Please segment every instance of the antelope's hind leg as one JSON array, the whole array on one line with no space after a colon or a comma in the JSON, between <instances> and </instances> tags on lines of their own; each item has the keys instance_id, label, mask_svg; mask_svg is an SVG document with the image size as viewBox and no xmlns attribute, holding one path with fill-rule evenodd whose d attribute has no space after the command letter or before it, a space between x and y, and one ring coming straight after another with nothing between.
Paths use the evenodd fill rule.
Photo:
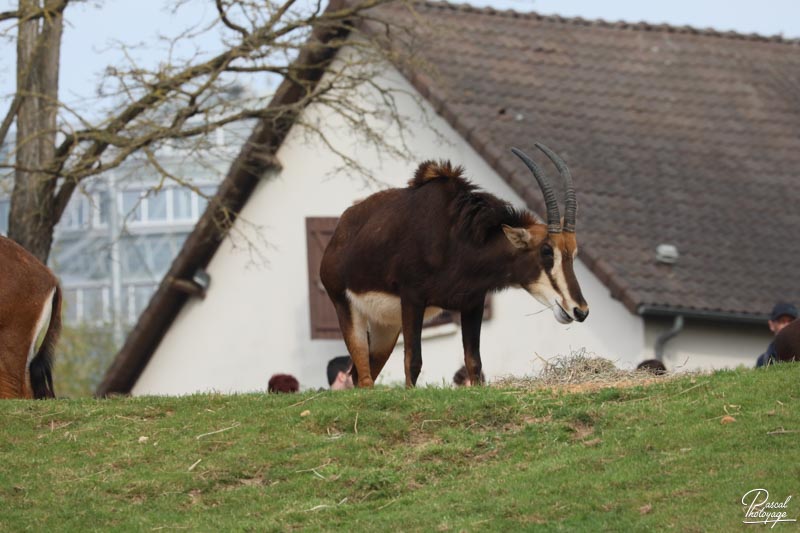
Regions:
<instances>
[{"instance_id":1,"label":"antelope's hind leg","mask_svg":"<svg viewBox=\"0 0 800 533\"><path fill-rule=\"evenodd\" d=\"M35 344L35 331L28 326L28 321L18 320L6 325L0 325L0 398L24 398L29 399L33 397L29 384L28 366Z\"/></svg>"},{"instance_id":2,"label":"antelope's hind leg","mask_svg":"<svg viewBox=\"0 0 800 533\"><path fill-rule=\"evenodd\" d=\"M384 325L369 321L369 345L371 378L375 381L388 360L397 342L400 332L400 327L394 326Z\"/></svg>"},{"instance_id":3,"label":"antelope's hind leg","mask_svg":"<svg viewBox=\"0 0 800 533\"><path fill-rule=\"evenodd\" d=\"M371 377L368 333L366 317L351 305L346 298L339 301L333 301L344 340L353 362L354 384L359 387L365 387L369 388L373 386L373 378Z\"/></svg>"}]
</instances>

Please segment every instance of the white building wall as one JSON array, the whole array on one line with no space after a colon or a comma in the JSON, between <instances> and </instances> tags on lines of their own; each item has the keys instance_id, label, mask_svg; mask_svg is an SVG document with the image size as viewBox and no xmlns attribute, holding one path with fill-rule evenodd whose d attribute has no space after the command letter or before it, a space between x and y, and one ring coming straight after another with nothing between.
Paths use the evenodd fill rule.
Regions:
<instances>
[{"instance_id":1,"label":"white building wall","mask_svg":"<svg viewBox=\"0 0 800 533\"><path fill-rule=\"evenodd\" d=\"M772 338L766 323L762 326L742 324L720 324L687 320L682 331L665 345L663 361L669 371L686 371L734 368L740 365L754 368L757 357L765 351ZM656 338L672 328L672 320L660 319L658 320L647 320L645 328L645 358L653 357Z\"/></svg>"},{"instance_id":2,"label":"white building wall","mask_svg":"<svg viewBox=\"0 0 800 533\"><path fill-rule=\"evenodd\" d=\"M307 136L296 126L277 154L283 171L261 181L235 226L233 234L224 242L207 268L212 280L206 300L192 300L183 308L132 391L136 394L178 394L212 390L224 392L264 390L272 373L292 373L304 387L326 387L325 367L329 358L347 353L342 341L310 340L305 223L305 217L337 216L358 199L386 186L404 186L421 160L446 159L465 166L467 176L483 188L520 207L524 203L456 132L425 104L432 123L419 123L413 134L406 138L409 160L387 157L355 141L343 121L312 108L306 111L304 119L319 124L339 149L362 163L383 184L369 183L349 172L336 171L342 161L317 138ZM530 374L541 367L541 360L583 349L629 368L641 360L645 336L643 320L629 313L579 261L575 269L591 311L585 324L559 325L549 311L521 290L509 290L494 296L492 319L484 323L482 338L483 369L489 379L508 374ZM463 361L460 332L444 326L443 333L423 340L423 367L419 384L447 384ZM379 379L379 384L404 382L402 348L399 344ZM410 96L397 97L403 114L420 117L419 108ZM404 91L415 91L400 74L391 68L386 79ZM545 131L540 139L519 139L519 146L531 150L535 140L547 141ZM386 122L385 140L397 140L397 132Z\"/></svg>"}]
</instances>

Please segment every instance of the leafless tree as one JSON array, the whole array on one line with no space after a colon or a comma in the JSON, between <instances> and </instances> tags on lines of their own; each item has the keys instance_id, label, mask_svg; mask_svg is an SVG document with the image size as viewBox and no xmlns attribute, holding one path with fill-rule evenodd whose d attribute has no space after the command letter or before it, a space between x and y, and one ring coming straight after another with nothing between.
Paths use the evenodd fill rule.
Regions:
<instances>
[{"instance_id":1,"label":"leafless tree","mask_svg":"<svg viewBox=\"0 0 800 533\"><path fill-rule=\"evenodd\" d=\"M259 119L279 128L289 123L304 126L311 135L325 135L313 124L298 123L299 112L312 103L326 105L369 141L380 145L382 138L365 117L377 111L356 99L343 97L368 84L377 89L383 104L381 113L404 127L392 91L375 85L375 71L393 52L379 41L394 30L391 23L380 18L380 5L401 0L334 0L326 7L319 2L301 5L299 0L180 0L169 3L175 11L209 1L217 12L212 23L187 29L166 42L164 59L154 69L138 66L126 46L119 46L125 59L122 65L109 66L91 108L107 110L101 117L66 105L58 99L60 48L65 10L80 0L18 0L18 9L0 13L0 31L17 34L17 89L0 126L0 145L15 125L14 159L1 165L13 180L8 235L46 262L51 247L53 232L71 197L88 180L136 156L165 179L185 183L182 177L158 159L165 146L202 151L202 142L215 130L247 119ZM266 75L293 84L302 96L290 105L269 105L270 95L237 93L244 80ZM199 53L179 60L173 52L199 34L216 31L220 36L220 50L214 55ZM330 65L314 49L335 50L345 45L360 51ZM324 67L328 71L321 83L311 83L314 71ZM342 155L345 164L358 164ZM384 148L402 153L396 145Z\"/></svg>"}]
</instances>

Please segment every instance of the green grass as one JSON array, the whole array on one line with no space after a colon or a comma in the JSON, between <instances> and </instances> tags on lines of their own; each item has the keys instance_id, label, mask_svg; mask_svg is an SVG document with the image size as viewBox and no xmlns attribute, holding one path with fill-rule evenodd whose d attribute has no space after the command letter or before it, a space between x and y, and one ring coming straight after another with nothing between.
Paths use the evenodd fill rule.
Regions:
<instances>
[{"instance_id":1,"label":"green grass","mask_svg":"<svg viewBox=\"0 0 800 533\"><path fill-rule=\"evenodd\" d=\"M740 370L676 379L646 387L612 388L581 394L491 388L348 391L281 395L201 395L179 398L121 398L106 400L8 401L0 402L0 531L156 530L247 531L295 530L404 531L634 530L673 529L684 531L727 530L761 526L743 526L742 495L750 489L765 487L775 501L790 495L789 518L800 516L800 433L800 365L781 365L760 371ZM776 528L794 529L796 524L778 524ZM737 421L721 424L727 413Z\"/></svg>"}]
</instances>

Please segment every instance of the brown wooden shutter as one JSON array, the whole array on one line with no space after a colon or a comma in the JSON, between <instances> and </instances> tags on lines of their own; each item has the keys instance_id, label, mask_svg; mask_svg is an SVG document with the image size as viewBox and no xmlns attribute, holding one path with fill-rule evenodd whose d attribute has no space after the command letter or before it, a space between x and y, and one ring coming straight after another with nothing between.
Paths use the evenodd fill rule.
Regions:
<instances>
[{"instance_id":1,"label":"brown wooden shutter","mask_svg":"<svg viewBox=\"0 0 800 533\"><path fill-rule=\"evenodd\" d=\"M319 272L323 253L335 229L338 219L334 217L322 217L318 218L306 218L307 246L311 335L312 339L342 339L337 316L334 308L321 282Z\"/></svg>"}]
</instances>

